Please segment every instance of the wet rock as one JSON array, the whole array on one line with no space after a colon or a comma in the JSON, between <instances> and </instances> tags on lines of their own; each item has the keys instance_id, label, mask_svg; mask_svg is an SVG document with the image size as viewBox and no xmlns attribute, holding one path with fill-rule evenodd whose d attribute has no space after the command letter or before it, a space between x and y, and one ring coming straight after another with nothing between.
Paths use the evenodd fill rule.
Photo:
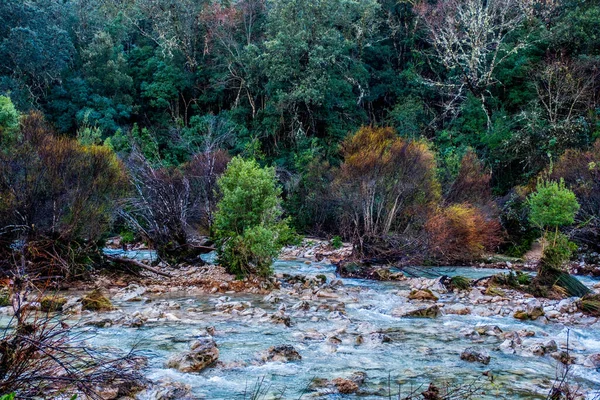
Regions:
<instances>
[{"instance_id":1,"label":"wet rock","mask_svg":"<svg viewBox=\"0 0 600 400\"><path fill-rule=\"evenodd\" d=\"M575 360L575 357L571 356L568 352L564 351L558 351L550 353L550 356L561 363L566 365L573 364Z\"/></svg>"},{"instance_id":2,"label":"wet rock","mask_svg":"<svg viewBox=\"0 0 600 400\"><path fill-rule=\"evenodd\" d=\"M352 381L352 380L341 378L336 378L332 380L332 382L335 387L340 394L352 394L358 392L359 388L358 384Z\"/></svg>"},{"instance_id":3,"label":"wet rock","mask_svg":"<svg viewBox=\"0 0 600 400\"><path fill-rule=\"evenodd\" d=\"M62 309L64 313L71 314L81 314L82 310L81 298L79 297L72 297L67 299L66 303L63 305Z\"/></svg>"},{"instance_id":4,"label":"wet rock","mask_svg":"<svg viewBox=\"0 0 600 400\"><path fill-rule=\"evenodd\" d=\"M301 310L306 311L310 309L310 303L307 301L300 301L292 306L292 309L295 310Z\"/></svg>"},{"instance_id":5,"label":"wet rock","mask_svg":"<svg viewBox=\"0 0 600 400\"><path fill-rule=\"evenodd\" d=\"M465 305L460 303L456 303L444 309L444 310L446 314L463 315L467 315L471 313L471 308L466 306Z\"/></svg>"},{"instance_id":6,"label":"wet rock","mask_svg":"<svg viewBox=\"0 0 600 400\"><path fill-rule=\"evenodd\" d=\"M408 297L410 300L429 301L436 301L439 299L428 289L422 289L420 290L415 290L410 293Z\"/></svg>"},{"instance_id":7,"label":"wet rock","mask_svg":"<svg viewBox=\"0 0 600 400\"><path fill-rule=\"evenodd\" d=\"M286 315L282 312L278 312L272 315L271 315L270 319L273 323L278 324L282 324L286 326L287 327L291 327L293 324L291 319L290 316Z\"/></svg>"},{"instance_id":8,"label":"wet rock","mask_svg":"<svg viewBox=\"0 0 600 400\"><path fill-rule=\"evenodd\" d=\"M119 290L113 297L115 299L125 301L138 301L142 300L140 296L147 292L147 288L136 284L131 284L126 287Z\"/></svg>"},{"instance_id":9,"label":"wet rock","mask_svg":"<svg viewBox=\"0 0 600 400\"><path fill-rule=\"evenodd\" d=\"M301 360L302 357L294 347L290 345L281 345L277 346L272 346L263 354L261 356L262 361L267 362L289 362L294 361Z\"/></svg>"},{"instance_id":10,"label":"wet rock","mask_svg":"<svg viewBox=\"0 0 600 400\"><path fill-rule=\"evenodd\" d=\"M109 382L98 385L95 389L96 392L101 399L106 400L120 399L128 397L133 398L138 393L146 388L149 383L142 375L136 375L135 376L124 379L117 378Z\"/></svg>"},{"instance_id":11,"label":"wet rock","mask_svg":"<svg viewBox=\"0 0 600 400\"><path fill-rule=\"evenodd\" d=\"M67 302L66 298L59 296L46 296L41 299L40 304L40 310L44 312L55 312L62 311L64 306Z\"/></svg>"},{"instance_id":12,"label":"wet rock","mask_svg":"<svg viewBox=\"0 0 600 400\"><path fill-rule=\"evenodd\" d=\"M531 299L526 302L526 312L531 320L535 320L545 314L543 307L540 301L539 300L534 298L535 299Z\"/></svg>"},{"instance_id":13,"label":"wet rock","mask_svg":"<svg viewBox=\"0 0 600 400\"><path fill-rule=\"evenodd\" d=\"M215 342L211 337L202 337L191 343L190 350L178 355L176 355L167 361L166 366L168 368L173 368L183 372L199 372L213 363L219 358L219 351Z\"/></svg>"},{"instance_id":14,"label":"wet rock","mask_svg":"<svg viewBox=\"0 0 600 400\"><path fill-rule=\"evenodd\" d=\"M481 326L476 326L475 329L476 332L483 336L498 336L502 334L503 333L502 329L497 326L493 325L483 325Z\"/></svg>"},{"instance_id":15,"label":"wet rock","mask_svg":"<svg viewBox=\"0 0 600 400\"><path fill-rule=\"evenodd\" d=\"M98 311L109 311L115 309L110 301L100 290L96 289L89 293L81 299L82 308L83 310Z\"/></svg>"},{"instance_id":16,"label":"wet rock","mask_svg":"<svg viewBox=\"0 0 600 400\"><path fill-rule=\"evenodd\" d=\"M195 400L195 397L191 397L191 386L178 382L172 382L162 382L149 390L145 391L143 398L146 398L150 400Z\"/></svg>"},{"instance_id":17,"label":"wet rock","mask_svg":"<svg viewBox=\"0 0 600 400\"><path fill-rule=\"evenodd\" d=\"M84 323L85 326L91 326L99 328L103 328L112 326L114 324L114 320L110 318L96 318L91 320Z\"/></svg>"},{"instance_id":18,"label":"wet rock","mask_svg":"<svg viewBox=\"0 0 600 400\"><path fill-rule=\"evenodd\" d=\"M426 318L436 318L440 313L439 305L435 304L433 305L424 305L420 306L416 305L409 305L397 308L392 311L391 315L395 317L403 317Z\"/></svg>"},{"instance_id":19,"label":"wet rock","mask_svg":"<svg viewBox=\"0 0 600 400\"><path fill-rule=\"evenodd\" d=\"M234 310L239 311L247 309L251 307L251 303L246 301L240 301L236 302L225 302L217 303L215 306L215 310L220 311L227 313L231 313Z\"/></svg>"},{"instance_id":20,"label":"wet rock","mask_svg":"<svg viewBox=\"0 0 600 400\"><path fill-rule=\"evenodd\" d=\"M505 353L511 354L515 354L516 350L519 346L521 342L514 339L506 339L499 347L500 350Z\"/></svg>"},{"instance_id":21,"label":"wet rock","mask_svg":"<svg viewBox=\"0 0 600 400\"><path fill-rule=\"evenodd\" d=\"M596 353L590 355L586 357L583 363L584 366L588 368L600 369L600 353Z\"/></svg>"},{"instance_id":22,"label":"wet rock","mask_svg":"<svg viewBox=\"0 0 600 400\"><path fill-rule=\"evenodd\" d=\"M460 356L461 359L470 362L478 362L483 364L488 365L491 359L491 358L487 351L483 349L475 347L469 347L462 352Z\"/></svg>"}]
</instances>

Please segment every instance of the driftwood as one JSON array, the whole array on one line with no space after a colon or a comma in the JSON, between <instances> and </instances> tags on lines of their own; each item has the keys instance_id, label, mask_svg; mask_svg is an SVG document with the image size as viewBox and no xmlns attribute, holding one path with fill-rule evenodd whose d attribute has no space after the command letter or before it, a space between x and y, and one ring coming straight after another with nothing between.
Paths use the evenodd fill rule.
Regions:
<instances>
[{"instance_id":1,"label":"driftwood","mask_svg":"<svg viewBox=\"0 0 600 400\"><path fill-rule=\"evenodd\" d=\"M151 272L164 277L172 278L172 275L158 270L154 268L135 260L130 259L111 256L106 255L106 258L110 261L121 264L128 265L132 265L139 268L144 269Z\"/></svg>"}]
</instances>

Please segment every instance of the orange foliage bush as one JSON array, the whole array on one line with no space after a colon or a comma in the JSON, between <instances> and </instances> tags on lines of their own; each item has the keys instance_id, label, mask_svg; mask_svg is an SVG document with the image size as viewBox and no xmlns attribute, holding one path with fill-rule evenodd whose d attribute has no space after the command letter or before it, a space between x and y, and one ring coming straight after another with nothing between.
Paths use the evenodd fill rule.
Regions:
<instances>
[{"instance_id":1,"label":"orange foliage bush","mask_svg":"<svg viewBox=\"0 0 600 400\"><path fill-rule=\"evenodd\" d=\"M24 245L30 256L41 264L45 262L58 268L67 276L74 264L86 262L89 252L98 252L98 242L109 227L115 202L125 189L124 169L113 152L108 147L92 145L85 146L72 139L56 136L48 126L40 113L34 112L22 118L19 134L14 142L6 145L0 155L0 249L9 250L17 240Z\"/></svg>"},{"instance_id":2,"label":"orange foliage bush","mask_svg":"<svg viewBox=\"0 0 600 400\"><path fill-rule=\"evenodd\" d=\"M454 204L440 209L431 216L425 225L428 236L430 256L435 262L452 264L463 262L471 262L482 256L484 252L492 250L502 242L502 231L500 223L495 219L488 219L479 209L468 204Z\"/></svg>"},{"instance_id":3,"label":"orange foliage bush","mask_svg":"<svg viewBox=\"0 0 600 400\"><path fill-rule=\"evenodd\" d=\"M397 136L392 128L363 127L343 143L342 152L344 162L337 173L336 186L342 205L342 221L346 235L354 238L361 248L365 241L378 240L394 233L403 231L422 216L440 197L440 187L436 177L436 164L434 154L424 141L410 141Z\"/></svg>"}]
</instances>

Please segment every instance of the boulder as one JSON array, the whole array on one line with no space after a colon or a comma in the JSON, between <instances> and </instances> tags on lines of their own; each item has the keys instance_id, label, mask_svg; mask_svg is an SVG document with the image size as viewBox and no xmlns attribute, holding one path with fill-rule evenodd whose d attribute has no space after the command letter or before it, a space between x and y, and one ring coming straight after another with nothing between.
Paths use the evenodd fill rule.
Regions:
<instances>
[{"instance_id":1,"label":"boulder","mask_svg":"<svg viewBox=\"0 0 600 400\"><path fill-rule=\"evenodd\" d=\"M497 326L493 325L483 325L481 326L477 326L474 328L476 332L483 336L498 336L502 334L503 333L502 329Z\"/></svg>"},{"instance_id":2,"label":"boulder","mask_svg":"<svg viewBox=\"0 0 600 400\"><path fill-rule=\"evenodd\" d=\"M446 314L463 315L467 315L471 313L471 308L468 307L463 304L459 303L457 303L445 308L444 309Z\"/></svg>"},{"instance_id":3,"label":"boulder","mask_svg":"<svg viewBox=\"0 0 600 400\"><path fill-rule=\"evenodd\" d=\"M483 349L475 347L470 347L461 352L460 358L465 361L472 362L478 362L483 364L488 365L491 359L491 358L487 351Z\"/></svg>"},{"instance_id":4,"label":"boulder","mask_svg":"<svg viewBox=\"0 0 600 400\"><path fill-rule=\"evenodd\" d=\"M349 379L339 378L337 378L332 380L332 382L335 387L340 394L352 394L358 392L359 388L358 384Z\"/></svg>"},{"instance_id":5,"label":"boulder","mask_svg":"<svg viewBox=\"0 0 600 400\"><path fill-rule=\"evenodd\" d=\"M585 358L583 365L588 368L600 369L600 353L596 353L590 355Z\"/></svg>"},{"instance_id":6,"label":"boulder","mask_svg":"<svg viewBox=\"0 0 600 400\"><path fill-rule=\"evenodd\" d=\"M40 310L44 312L55 312L62 311L64 306L67 302L66 298L59 296L46 296L41 299L40 304Z\"/></svg>"},{"instance_id":7,"label":"boulder","mask_svg":"<svg viewBox=\"0 0 600 400\"><path fill-rule=\"evenodd\" d=\"M261 356L262 361L267 362L287 362L301 360L302 357L294 347L290 345L280 345L278 346L272 346L264 353Z\"/></svg>"},{"instance_id":8,"label":"boulder","mask_svg":"<svg viewBox=\"0 0 600 400\"><path fill-rule=\"evenodd\" d=\"M82 309L92 311L109 311L115 309L110 301L100 290L96 289L89 293L81 299Z\"/></svg>"},{"instance_id":9,"label":"boulder","mask_svg":"<svg viewBox=\"0 0 600 400\"><path fill-rule=\"evenodd\" d=\"M435 318L440 314L440 310L437 304L431 305L423 305L419 306L415 305L409 305L392 310L391 315L395 317L403 317L426 318Z\"/></svg>"},{"instance_id":10,"label":"boulder","mask_svg":"<svg viewBox=\"0 0 600 400\"><path fill-rule=\"evenodd\" d=\"M168 368L173 368L183 372L199 372L213 363L218 360L219 355L219 351L215 342L211 337L201 337L194 341L190 346L190 350L178 355L176 355L167 361L166 366Z\"/></svg>"},{"instance_id":11,"label":"boulder","mask_svg":"<svg viewBox=\"0 0 600 400\"><path fill-rule=\"evenodd\" d=\"M439 299L428 289L422 289L420 290L414 290L410 293L408 297L410 300L429 301L436 301Z\"/></svg>"}]
</instances>

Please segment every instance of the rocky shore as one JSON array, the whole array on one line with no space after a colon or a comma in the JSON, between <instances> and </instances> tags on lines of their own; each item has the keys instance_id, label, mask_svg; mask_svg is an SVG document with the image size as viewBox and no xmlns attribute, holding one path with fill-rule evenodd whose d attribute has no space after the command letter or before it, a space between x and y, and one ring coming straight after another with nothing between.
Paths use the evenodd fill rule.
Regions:
<instances>
[{"instance_id":1,"label":"rocky shore","mask_svg":"<svg viewBox=\"0 0 600 400\"><path fill-rule=\"evenodd\" d=\"M253 279L237 280L218 266L208 265L198 267L183 265L171 269L172 279L145 272L139 278L99 276L93 287L80 286L60 293L60 308L69 322L103 337L103 331L131 335L137 332L157 332L152 343L160 348L159 340L173 344L174 348L157 358L140 357L141 381L136 385L130 385L130 394L122 387L99 387L102 398L179 399L203 398L185 377L200 373L218 376L285 364L301 366L315 361L313 355L323 351L333 357L355 352L363 357L390 348L400 352L402 345L413 342L416 326L424 326L429 340L412 350L425 359L439 351L436 339L453 344L443 352L449 363L464 363L489 367L505 357L520 357L526 360L538 359L544 364L566 363L591 372L600 367L600 348L588 348L589 343L572 337L568 343L564 329L581 330L599 330L600 320L580 310L577 298L555 299L536 298L520 291L492 286L489 279L480 279L467 289L453 288L444 277L411 277L399 272L379 272L372 284L360 277L341 278L330 263L348 258L352 249L347 245L334 251L326 242L313 242L284 250L272 279ZM357 369L352 362L350 368L335 375L319 376L307 384L308 398L318 398L332 392L343 394L360 393L364 396L380 396L385 391L381 377L372 376L373 371ZM238 328L287 339L269 346L256 343L257 351L238 358L231 354L231 343L222 347ZM110 306L102 309L90 307L89 297L91 289L97 289L94 296L102 295ZM540 391L540 383L526 385L518 390ZM182 337L170 337L168 327L177 327ZM0 308L0 313L9 317L11 308ZM42 304L31 302L30 307L42 309ZM597 282L592 288L597 294L600 288ZM164 371L178 371L174 376ZM590 388L582 387L582 394Z\"/></svg>"}]
</instances>

